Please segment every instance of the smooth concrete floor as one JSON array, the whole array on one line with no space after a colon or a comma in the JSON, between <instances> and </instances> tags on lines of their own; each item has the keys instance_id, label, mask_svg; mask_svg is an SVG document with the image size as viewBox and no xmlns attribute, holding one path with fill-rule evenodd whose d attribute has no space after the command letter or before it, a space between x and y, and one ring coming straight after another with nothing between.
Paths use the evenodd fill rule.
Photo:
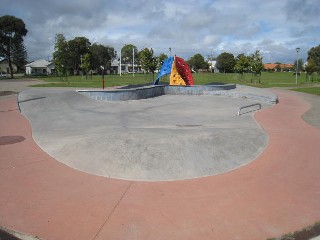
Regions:
<instances>
[{"instance_id":1,"label":"smooth concrete floor","mask_svg":"<svg viewBox=\"0 0 320 240\"><path fill-rule=\"evenodd\" d=\"M189 179L219 174L240 167L254 160L265 148L268 142L268 137L265 132L253 118L253 112L247 112L255 108L243 109L244 114L237 116L237 111L240 106L248 105L257 102L243 98L235 98L219 96L182 96L166 95L150 99L115 102L103 102L90 99L73 90L29 89L19 94L19 103L21 111L29 120L32 126L33 138L42 149L57 160L73 168L93 174L113 178L129 180L158 181Z\"/></svg>"}]
</instances>

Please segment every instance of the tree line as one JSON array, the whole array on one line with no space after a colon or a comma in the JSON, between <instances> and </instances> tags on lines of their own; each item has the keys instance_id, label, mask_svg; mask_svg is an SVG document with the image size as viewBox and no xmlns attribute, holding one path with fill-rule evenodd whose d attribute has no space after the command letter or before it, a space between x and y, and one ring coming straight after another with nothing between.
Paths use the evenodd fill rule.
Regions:
<instances>
[{"instance_id":1,"label":"tree line","mask_svg":"<svg viewBox=\"0 0 320 240\"><path fill-rule=\"evenodd\" d=\"M55 64L55 68L57 72L60 76L67 76L68 74L77 75L83 70L88 76L90 70L98 70L101 68L106 68L111 65L111 61L116 57L116 53L113 47L101 45L96 43L92 44L90 42L86 37L76 37L68 42L63 34L56 34L55 38L55 42L53 56L53 61Z\"/></svg>"},{"instance_id":2,"label":"tree line","mask_svg":"<svg viewBox=\"0 0 320 240\"><path fill-rule=\"evenodd\" d=\"M91 44L89 40L85 37L75 37L74 39L67 41L63 34L56 34L55 39L53 58L57 71L60 76L66 76L70 74L78 75L80 71L84 71L87 77L89 72L99 72L107 70L112 73L111 63L115 60L124 64L140 65L147 73L154 73L168 56L162 53L158 56L155 56L153 49L144 48L139 52L137 47L132 44L126 44L121 48L119 56L112 46L105 46L97 43Z\"/></svg>"}]
</instances>

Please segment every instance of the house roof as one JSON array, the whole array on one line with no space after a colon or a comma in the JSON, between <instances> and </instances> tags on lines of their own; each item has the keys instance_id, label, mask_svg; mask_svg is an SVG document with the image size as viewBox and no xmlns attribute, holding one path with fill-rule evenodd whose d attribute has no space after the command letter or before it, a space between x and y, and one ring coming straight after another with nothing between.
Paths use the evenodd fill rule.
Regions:
<instances>
[{"instance_id":1,"label":"house roof","mask_svg":"<svg viewBox=\"0 0 320 240\"><path fill-rule=\"evenodd\" d=\"M286 68L292 68L293 66L293 64L281 64L271 63L267 63L269 64L264 64L264 69L274 69L278 66L281 66L279 67L283 69Z\"/></svg>"},{"instance_id":2,"label":"house roof","mask_svg":"<svg viewBox=\"0 0 320 240\"><path fill-rule=\"evenodd\" d=\"M26 67L41 68L46 67L50 64L52 63L50 62L49 62L43 59L39 59L41 60L37 60L26 65L25 65Z\"/></svg>"}]
</instances>

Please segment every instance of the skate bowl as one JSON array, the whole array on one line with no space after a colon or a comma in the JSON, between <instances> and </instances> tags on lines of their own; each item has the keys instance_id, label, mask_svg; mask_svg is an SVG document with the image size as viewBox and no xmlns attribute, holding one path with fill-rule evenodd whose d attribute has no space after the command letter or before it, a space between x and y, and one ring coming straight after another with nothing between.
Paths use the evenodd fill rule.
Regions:
<instances>
[{"instance_id":1,"label":"skate bowl","mask_svg":"<svg viewBox=\"0 0 320 240\"><path fill-rule=\"evenodd\" d=\"M224 173L248 164L261 154L268 144L268 137L266 133L254 119L254 112L249 111L237 116L237 111L239 107L259 102L250 98L244 97L235 97L244 94L266 96L268 91L248 87L238 86L230 96L209 94L199 95L175 95L165 94L157 97L128 101L100 101L94 100L74 90L64 89L31 89L21 92L18 97L19 106L23 115L30 121L34 140L42 149L58 161L75 169L92 174L111 178L140 181L166 181L199 178ZM260 100L263 109L273 105ZM271 93L268 98L277 98ZM217 90L221 92L229 90Z\"/></svg>"}]
</instances>

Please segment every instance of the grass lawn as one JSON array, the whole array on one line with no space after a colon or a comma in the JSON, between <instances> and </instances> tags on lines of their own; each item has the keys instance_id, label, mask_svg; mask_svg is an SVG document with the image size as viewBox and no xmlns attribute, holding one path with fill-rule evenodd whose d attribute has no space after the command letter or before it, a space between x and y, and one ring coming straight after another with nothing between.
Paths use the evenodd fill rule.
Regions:
<instances>
[{"instance_id":1,"label":"grass lawn","mask_svg":"<svg viewBox=\"0 0 320 240\"><path fill-rule=\"evenodd\" d=\"M258 79L253 79L252 74L245 74L241 76L235 73L197 73L193 74L194 81L196 85L208 84L213 82L228 83L233 83L265 88L270 87L296 87L294 73L290 72L272 72L274 73L263 72L260 79L260 83L258 83ZM102 79L101 75L96 75L87 78L80 76L70 76L66 82L65 78L55 77L41 77L37 78L49 82L46 84L34 85L37 87L69 87L102 88ZM123 74L122 76L116 75L105 75L105 87L142 84L152 83L157 75L147 74L136 74L133 76L130 74ZM298 86L313 86L314 84L308 81L304 72L298 78ZM169 76L165 76L161 78L161 82L169 82ZM320 83L320 79L318 75L314 83Z\"/></svg>"},{"instance_id":2,"label":"grass lawn","mask_svg":"<svg viewBox=\"0 0 320 240\"><path fill-rule=\"evenodd\" d=\"M309 93L309 94L320 95L320 86L318 87L310 87L300 88L290 89L292 90L300 92Z\"/></svg>"}]
</instances>

